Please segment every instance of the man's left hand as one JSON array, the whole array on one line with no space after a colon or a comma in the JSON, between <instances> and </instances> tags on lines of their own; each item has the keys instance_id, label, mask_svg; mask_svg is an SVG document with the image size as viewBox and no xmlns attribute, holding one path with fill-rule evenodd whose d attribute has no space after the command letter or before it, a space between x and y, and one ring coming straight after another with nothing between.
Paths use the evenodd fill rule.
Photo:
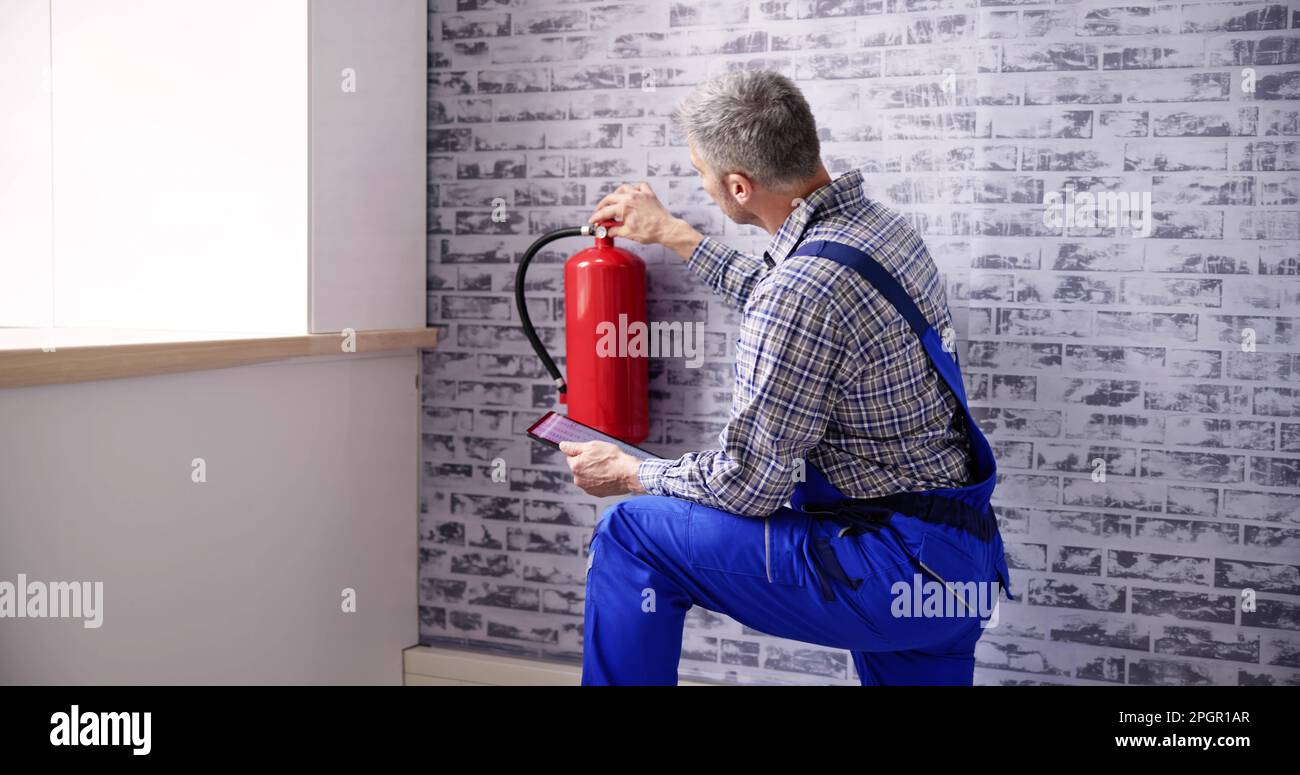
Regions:
<instances>
[{"instance_id":1,"label":"man's left hand","mask_svg":"<svg viewBox=\"0 0 1300 775\"><path fill-rule=\"evenodd\" d=\"M637 474L640 459L626 453L613 444L604 441L574 442L560 442L560 448L565 454L576 485L590 495L600 497L628 494L643 494L647 492L641 487Z\"/></svg>"}]
</instances>

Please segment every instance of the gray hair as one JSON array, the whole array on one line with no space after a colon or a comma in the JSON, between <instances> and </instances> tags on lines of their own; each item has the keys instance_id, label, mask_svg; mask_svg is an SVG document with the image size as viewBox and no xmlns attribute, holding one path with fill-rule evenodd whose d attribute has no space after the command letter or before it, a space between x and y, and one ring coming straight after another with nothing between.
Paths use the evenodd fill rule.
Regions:
<instances>
[{"instance_id":1,"label":"gray hair","mask_svg":"<svg viewBox=\"0 0 1300 775\"><path fill-rule=\"evenodd\" d=\"M786 189L815 175L820 165L819 139L811 109L799 89L789 78L772 71L736 71L719 75L696 87L674 111L672 117L705 164L718 175L740 172L764 187L776 190Z\"/></svg>"}]
</instances>

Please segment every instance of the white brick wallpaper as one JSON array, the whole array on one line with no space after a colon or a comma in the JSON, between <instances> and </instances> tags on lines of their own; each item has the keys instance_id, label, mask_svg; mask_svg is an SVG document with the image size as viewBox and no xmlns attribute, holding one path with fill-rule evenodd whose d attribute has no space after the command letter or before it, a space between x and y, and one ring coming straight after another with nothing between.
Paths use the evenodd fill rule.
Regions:
<instances>
[{"instance_id":1,"label":"white brick wallpaper","mask_svg":"<svg viewBox=\"0 0 1300 775\"><path fill-rule=\"evenodd\" d=\"M603 503L574 489L559 453L529 442L521 430L554 402L554 392L517 326L512 297L514 262L536 234L583 222L595 201L621 182L648 180L674 212L741 248L761 250L768 236L729 224L701 191L667 113L689 86L725 68L774 68L796 79L815 109L831 174L862 168L871 194L910 215L947 277L973 412L996 446L1002 478L996 497L1019 603L1003 605L1000 627L987 631L978 649L978 683L1300 684L1300 96L1300 3L1021 2L1006 0L708 0L701 2L562 2L558 0L430 0L428 323L443 330L443 346L425 354L420 588L422 641L573 660L580 656L586 544ZM727 415L737 320L671 254L626 243L650 262L650 318L706 322L710 357L702 369L653 360L651 449L668 456L713 445ZM771 638L696 607L688 617L681 674L762 683L855 683L848 653ZM1044 196L1064 190L1150 193L1155 213L1146 237L1129 227L1044 225ZM585 243L555 243L530 270L531 314L554 351L563 348L560 262ZM1238 604L1242 588L1255 590L1253 611Z\"/></svg>"}]
</instances>

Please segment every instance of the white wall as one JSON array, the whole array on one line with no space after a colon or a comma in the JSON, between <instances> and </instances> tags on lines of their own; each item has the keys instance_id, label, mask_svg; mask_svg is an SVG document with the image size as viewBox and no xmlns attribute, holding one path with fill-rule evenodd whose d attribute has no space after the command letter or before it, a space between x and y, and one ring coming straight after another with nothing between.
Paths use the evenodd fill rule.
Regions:
<instances>
[{"instance_id":1,"label":"white wall","mask_svg":"<svg viewBox=\"0 0 1300 775\"><path fill-rule=\"evenodd\" d=\"M5 0L0 3L0 139L0 217L0 326L47 326L51 324L51 243L49 14L47 0Z\"/></svg>"},{"instance_id":2,"label":"white wall","mask_svg":"<svg viewBox=\"0 0 1300 775\"><path fill-rule=\"evenodd\" d=\"M154 377L0 391L0 580L103 581L105 598L103 627L88 630L75 620L0 619L0 683L398 683L401 676L401 649L416 642L417 422L417 357L413 352L394 355L356 355ZM358 612L343 613L339 606L345 586L357 590ZM207 482L192 482L192 459L205 458Z\"/></svg>"},{"instance_id":3,"label":"white wall","mask_svg":"<svg viewBox=\"0 0 1300 775\"><path fill-rule=\"evenodd\" d=\"M425 211L426 165L426 4L421 0L313 0L311 4L311 332L419 327L425 326L424 286L426 258Z\"/></svg>"}]
</instances>

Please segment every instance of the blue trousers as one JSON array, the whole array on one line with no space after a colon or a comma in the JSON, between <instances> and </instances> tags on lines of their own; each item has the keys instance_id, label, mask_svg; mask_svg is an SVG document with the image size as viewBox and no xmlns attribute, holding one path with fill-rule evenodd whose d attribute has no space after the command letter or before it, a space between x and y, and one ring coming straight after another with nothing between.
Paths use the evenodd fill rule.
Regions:
<instances>
[{"instance_id":1,"label":"blue trousers","mask_svg":"<svg viewBox=\"0 0 1300 775\"><path fill-rule=\"evenodd\" d=\"M952 583L1006 581L1001 536L987 542L960 530L895 513L880 531L841 535L846 524L785 508L766 518L740 516L671 497L637 496L607 508L596 528L590 550L585 603L583 684L676 684L685 615L694 604L721 613L765 634L851 651L862 684L972 684L975 646L983 631L979 606L952 601L950 615L922 616L915 605L917 589L929 581L932 594L940 578ZM833 601L823 594L816 544L821 537L852 584L836 582Z\"/></svg>"}]
</instances>

